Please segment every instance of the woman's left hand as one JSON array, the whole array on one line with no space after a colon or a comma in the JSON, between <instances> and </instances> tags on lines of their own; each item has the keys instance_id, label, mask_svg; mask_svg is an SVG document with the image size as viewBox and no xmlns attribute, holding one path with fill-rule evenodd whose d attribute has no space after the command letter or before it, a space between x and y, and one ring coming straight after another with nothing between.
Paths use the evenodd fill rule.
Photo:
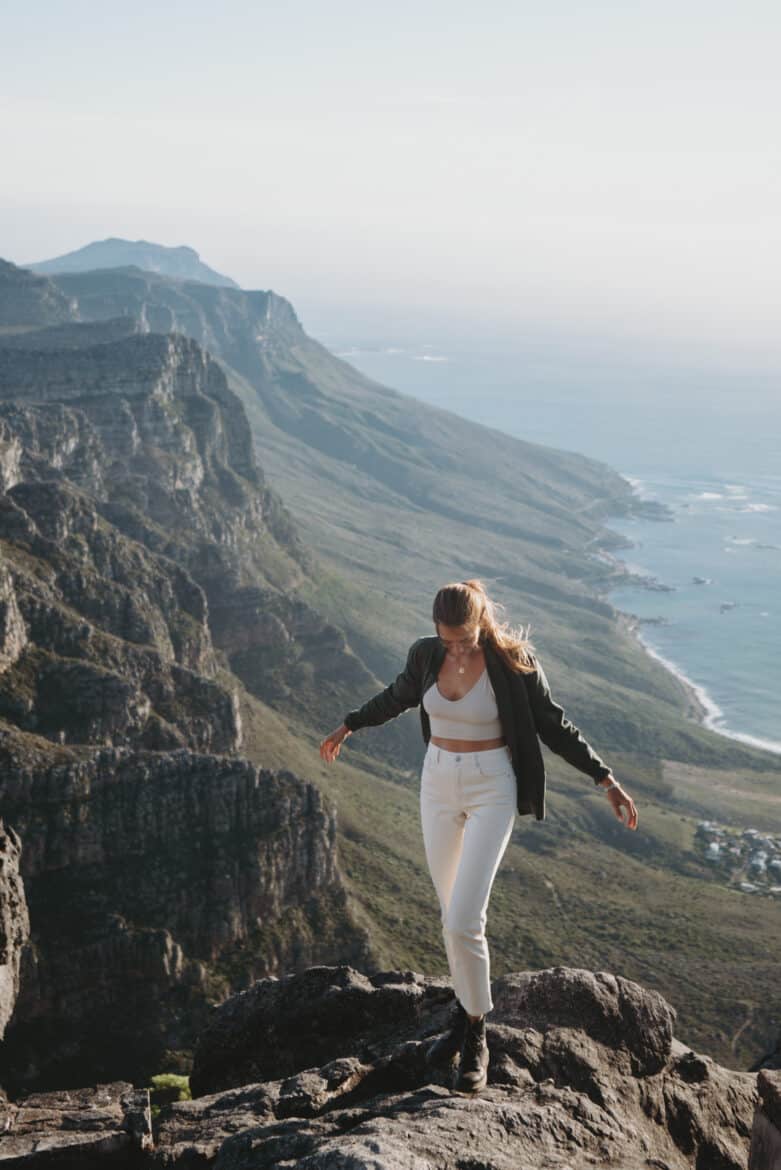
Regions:
<instances>
[{"instance_id":1,"label":"woman's left hand","mask_svg":"<svg viewBox=\"0 0 781 1170\"><path fill-rule=\"evenodd\" d=\"M638 816L636 807L632 799L611 775L605 778L618 786L609 789L606 795L614 810L616 817L629 828L633 830L637 828ZM622 813L625 807L627 811L627 818L625 822Z\"/></svg>"}]
</instances>

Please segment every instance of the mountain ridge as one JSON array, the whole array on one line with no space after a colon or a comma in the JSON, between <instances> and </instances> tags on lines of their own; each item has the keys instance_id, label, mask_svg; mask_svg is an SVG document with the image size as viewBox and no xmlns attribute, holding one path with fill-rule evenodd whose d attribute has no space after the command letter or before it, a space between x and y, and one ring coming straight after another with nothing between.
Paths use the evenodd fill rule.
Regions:
<instances>
[{"instance_id":1,"label":"mountain ridge","mask_svg":"<svg viewBox=\"0 0 781 1170\"><path fill-rule=\"evenodd\" d=\"M189 245L167 246L144 240L131 241L120 237L109 237L101 241L93 241L80 248L56 257L22 265L34 272L47 275L61 272L137 266L142 269L163 273L173 278L196 280L209 284L238 288L237 284L232 279L217 272L202 262L198 253Z\"/></svg>"}]
</instances>

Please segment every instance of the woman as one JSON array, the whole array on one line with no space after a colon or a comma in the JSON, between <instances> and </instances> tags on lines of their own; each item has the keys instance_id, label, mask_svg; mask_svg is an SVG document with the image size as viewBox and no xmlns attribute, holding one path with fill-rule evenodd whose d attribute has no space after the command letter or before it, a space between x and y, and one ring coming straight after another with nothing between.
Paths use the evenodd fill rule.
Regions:
<instances>
[{"instance_id":1,"label":"woman","mask_svg":"<svg viewBox=\"0 0 781 1170\"><path fill-rule=\"evenodd\" d=\"M461 1092L478 1092L487 1082L488 1053L484 1019L493 1006L490 985L490 962L485 933L488 902L494 878L513 830L515 813L545 818L545 770L538 739L605 788L616 816L623 822L622 809L627 808L627 828L637 829L637 813L634 803L553 699L543 670L526 638L496 619L496 608L480 581L472 580L443 586L435 596L432 615L437 635L418 639L410 649L404 671L384 690L353 712L319 746L323 760L334 762L345 739L359 728L383 723L419 704L423 736L428 745L421 773L420 810L426 859L440 904L444 942L457 1001L452 1028L428 1051L429 1062L460 1057L455 1088Z\"/></svg>"}]
</instances>

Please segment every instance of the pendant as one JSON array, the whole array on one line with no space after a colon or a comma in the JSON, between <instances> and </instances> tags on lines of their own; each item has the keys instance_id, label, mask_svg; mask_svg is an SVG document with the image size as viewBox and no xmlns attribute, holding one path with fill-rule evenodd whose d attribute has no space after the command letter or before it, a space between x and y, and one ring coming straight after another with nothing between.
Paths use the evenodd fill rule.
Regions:
<instances>
[{"instance_id":1,"label":"pendant","mask_svg":"<svg viewBox=\"0 0 781 1170\"><path fill-rule=\"evenodd\" d=\"M459 674L463 675L465 672L465 667L463 666L459 666L458 670Z\"/></svg>"}]
</instances>

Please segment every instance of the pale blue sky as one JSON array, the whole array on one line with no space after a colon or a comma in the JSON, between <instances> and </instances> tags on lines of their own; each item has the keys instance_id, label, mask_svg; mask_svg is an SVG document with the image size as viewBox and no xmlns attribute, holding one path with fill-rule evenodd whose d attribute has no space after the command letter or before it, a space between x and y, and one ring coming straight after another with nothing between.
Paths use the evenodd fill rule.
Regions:
<instances>
[{"instance_id":1,"label":"pale blue sky","mask_svg":"<svg viewBox=\"0 0 781 1170\"><path fill-rule=\"evenodd\" d=\"M781 288L781 147L779 141L781 18L777 4L657 1L632 3L389 2L267 3L102 3L1 0L0 155L7 178L0 186L0 255L19 263L53 256L109 235L194 246L209 263L249 287L274 288L311 315L359 311L369 317L398 309L503 327L561 329L683 353L687 348L772 367L781 364L777 319Z\"/></svg>"}]
</instances>

